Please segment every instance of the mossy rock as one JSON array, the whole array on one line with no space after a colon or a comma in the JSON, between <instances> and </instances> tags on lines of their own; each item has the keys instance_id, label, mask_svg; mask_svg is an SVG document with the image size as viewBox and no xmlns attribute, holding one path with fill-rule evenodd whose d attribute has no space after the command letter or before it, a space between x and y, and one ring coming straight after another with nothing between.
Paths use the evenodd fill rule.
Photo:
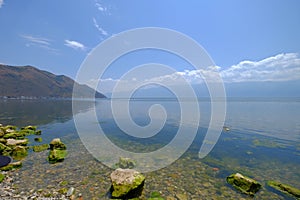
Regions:
<instances>
[{"instance_id":1,"label":"mossy rock","mask_svg":"<svg viewBox=\"0 0 300 200\"><path fill-rule=\"evenodd\" d=\"M18 131L14 132L8 133L3 136L4 139L24 139L26 135L24 132L16 132Z\"/></svg>"},{"instance_id":2,"label":"mossy rock","mask_svg":"<svg viewBox=\"0 0 300 200\"><path fill-rule=\"evenodd\" d=\"M295 197L300 198L300 190L296 188L295 188L292 186L285 184L275 181L268 181L267 184L271 187L285 194L291 195Z\"/></svg>"},{"instance_id":3,"label":"mossy rock","mask_svg":"<svg viewBox=\"0 0 300 200\"><path fill-rule=\"evenodd\" d=\"M112 185L111 190L111 194L113 198L128 199L136 198L140 196L142 192L144 184L145 178L141 173L136 171L137 170L129 169L123 169L119 168L112 172L111 177Z\"/></svg>"},{"instance_id":4,"label":"mossy rock","mask_svg":"<svg viewBox=\"0 0 300 200\"><path fill-rule=\"evenodd\" d=\"M7 140L3 138L0 138L0 143L4 144L4 146L7 142Z\"/></svg>"},{"instance_id":5,"label":"mossy rock","mask_svg":"<svg viewBox=\"0 0 300 200\"><path fill-rule=\"evenodd\" d=\"M4 174L0 173L0 183L4 180L6 176Z\"/></svg>"},{"instance_id":6,"label":"mossy rock","mask_svg":"<svg viewBox=\"0 0 300 200\"><path fill-rule=\"evenodd\" d=\"M255 180L248 177L241 175L243 174L237 173L235 174L233 174L227 177L227 182L233 186L235 188L245 194L252 196L257 192L259 191L261 187L262 187L260 183L259 183Z\"/></svg>"},{"instance_id":7,"label":"mossy rock","mask_svg":"<svg viewBox=\"0 0 300 200\"><path fill-rule=\"evenodd\" d=\"M63 195L67 193L68 191L68 189L66 188L61 188L58 190L58 194L59 193Z\"/></svg>"},{"instance_id":8,"label":"mossy rock","mask_svg":"<svg viewBox=\"0 0 300 200\"><path fill-rule=\"evenodd\" d=\"M22 162L20 161L12 163L11 163L6 166L0 168L1 171L9 171L15 169L21 168L22 166Z\"/></svg>"},{"instance_id":9,"label":"mossy rock","mask_svg":"<svg viewBox=\"0 0 300 200\"><path fill-rule=\"evenodd\" d=\"M14 159L19 160L20 160L24 158L28 155L27 148L23 146L17 146L13 148L12 151L11 155Z\"/></svg>"},{"instance_id":10,"label":"mossy rock","mask_svg":"<svg viewBox=\"0 0 300 200\"><path fill-rule=\"evenodd\" d=\"M34 152L41 152L46 150L50 147L49 146L48 144L43 144L41 145L37 145L32 147Z\"/></svg>"},{"instance_id":11,"label":"mossy rock","mask_svg":"<svg viewBox=\"0 0 300 200\"><path fill-rule=\"evenodd\" d=\"M57 150L66 150L66 145L62 142L61 142L60 138L57 138L53 139L50 143L50 149L52 150L56 149Z\"/></svg>"},{"instance_id":12,"label":"mossy rock","mask_svg":"<svg viewBox=\"0 0 300 200\"><path fill-rule=\"evenodd\" d=\"M29 130L36 131L37 130L37 126L33 126L29 125L30 126L22 127L21 130Z\"/></svg>"},{"instance_id":13,"label":"mossy rock","mask_svg":"<svg viewBox=\"0 0 300 200\"><path fill-rule=\"evenodd\" d=\"M35 139L34 137L34 141L38 142L42 142L43 141L41 137L36 137Z\"/></svg>"},{"instance_id":14,"label":"mossy rock","mask_svg":"<svg viewBox=\"0 0 300 200\"><path fill-rule=\"evenodd\" d=\"M36 130L34 134L37 135L41 135L42 131L40 130Z\"/></svg>"},{"instance_id":15,"label":"mossy rock","mask_svg":"<svg viewBox=\"0 0 300 200\"><path fill-rule=\"evenodd\" d=\"M58 162L62 162L65 158L67 154L66 150L52 149L54 150L50 150L48 157L48 159L49 163L53 164Z\"/></svg>"}]
</instances>

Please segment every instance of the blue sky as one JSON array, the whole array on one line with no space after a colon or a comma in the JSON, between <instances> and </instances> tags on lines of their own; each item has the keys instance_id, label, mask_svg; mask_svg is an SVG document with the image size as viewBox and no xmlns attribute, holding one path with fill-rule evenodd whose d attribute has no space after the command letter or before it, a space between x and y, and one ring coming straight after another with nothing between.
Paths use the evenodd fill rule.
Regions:
<instances>
[{"instance_id":1,"label":"blue sky","mask_svg":"<svg viewBox=\"0 0 300 200\"><path fill-rule=\"evenodd\" d=\"M281 1L277 0L254 0L248 1L244 0L212 1L173 1L169 0L159 1L155 0L149 1L132 0L128 1L80 0L73 1L67 0L28 0L24 1L12 0L0 0L0 25L1 29L0 46L0 63L15 65L31 65L58 74L63 74L75 78L78 69L85 58L92 49L101 42L115 34L129 29L145 27L160 27L172 29L183 33L191 37L204 47L213 59L225 80L229 82L250 81L277 81L300 80L300 1L296 0ZM116 66L105 78L111 80L117 80L119 75L121 66ZM196 71L186 71L185 75L191 79L195 78ZM179 66L175 66L179 72L185 71Z\"/></svg>"}]
</instances>

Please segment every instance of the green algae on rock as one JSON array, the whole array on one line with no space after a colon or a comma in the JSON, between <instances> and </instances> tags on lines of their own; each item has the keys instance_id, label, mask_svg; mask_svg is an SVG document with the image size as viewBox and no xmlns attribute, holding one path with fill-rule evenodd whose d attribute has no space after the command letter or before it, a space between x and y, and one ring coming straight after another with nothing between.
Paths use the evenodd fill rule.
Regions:
<instances>
[{"instance_id":1,"label":"green algae on rock","mask_svg":"<svg viewBox=\"0 0 300 200\"><path fill-rule=\"evenodd\" d=\"M66 145L62 142L61 142L60 138L54 138L50 143L50 151L48 157L48 159L49 163L53 164L58 162L62 162L65 158L67 154L66 147Z\"/></svg>"},{"instance_id":2,"label":"green algae on rock","mask_svg":"<svg viewBox=\"0 0 300 200\"><path fill-rule=\"evenodd\" d=\"M39 152L47 150L49 147L49 145L47 144L43 144L41 145L37 145L32 147L34 152Z\"/></svg>"},{"instance_id":3,"label":"green algae on rock","mask_svg":"<svg viewBox=\"0 0 300 200\"><path fill-rule=\"evenodd\" d=\"M155 191L150 194L150 198L147 199L150 200L164 200L163 196L162 198L161 195L159 192Z\"/></svg>"},{"instance_id":4,"label":"green algae on rock","mask_svg":"<svg viewBox=\"0 0 300 200\"><path fill-rule=\"evenodd\" d=\"M275 181L268 181L267 184L271 187L283 193L291 195L298 198L300 197L300 189L295 188L292 186L285 184Z\"/></svg>"},{"instance_id":5,"label":"green algae on rock","mask_svg":"<svg viewBox=\"0 0 300 200\"><path fill-rule=\"evenodd\" d=\"M144 184L145 178L141 173L135 170L131 169L123 169L119 168L117 169L111 173L111 182L112 180L111 194L113 198L118 198L125 199L136 198L140 196L142 192Z\"/></svg>"},{"instance_id":6,"label":"green algae on rock","mask_svg":"<svg viewBox=\"0 0 300 200\"><path fill-rule=\"evenodd\" d=\"M36 137L35 139L34 137L34 141L38 142L42 142L43 141L41 137Z\"/></svg>"},{"instance_id":7,"label":"green algae on rock","mask_svg":"<svg viewBox=\"0 0 300 200\"><path fill-rule=\"evenodd\" d=\"M23 146L17 146L12 149L12 154L11 154L14 159L19 160L20 160L24 158L28 155L27 148Z\"/></svg>"},{"instance_id":8,"label":"green algae on rock","mask_svg":"<svg viewBox=\"0 0 300 200\"><path fill-rule=\"evenodd\" d=\"M251 195L251 196L253 195L260 190L261 186L262 187L260 183L259 183L255 180L248 177L241 175L243 174L237 173L235 174L231 174L231 175L227 177L227 182L233 186L235 188L245 194Z\"/></svg>"}]
</instances>

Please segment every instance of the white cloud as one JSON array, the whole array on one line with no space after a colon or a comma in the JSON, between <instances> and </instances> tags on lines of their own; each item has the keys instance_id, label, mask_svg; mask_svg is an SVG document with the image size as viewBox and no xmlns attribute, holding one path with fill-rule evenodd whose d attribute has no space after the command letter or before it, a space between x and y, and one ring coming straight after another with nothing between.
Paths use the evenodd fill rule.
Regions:
<instances>
[{"instance_id":1,"label":"white cloud","mask_svg":"<svg viewBox=\"0 0 300 200\"><path fill-rule=\"evenodd\" d=\"M52 40L48 39L48 38L32 36L33 35L20 35L20 37L21 37L27 41L27 44L26 42L25 46L30 47L38 47L49 51L54 53L58 53L59 51L51 46L51 44Z\"/></svg>"},{"instance_id":2,"label":"white cloud","mask_svg":"<svg viewBox=\"0 0 300 200\"><path fill-rule=\"evenodd\" d=\"M101 26L97 23L97 21L94 17L93 20L94 25L99 32L104 36L108 36L107 30L106 32L103 28L99 27Z\"/></svg>"},{"instance_id":3,"label":"white cloud","mask_svg":"<svg viewBox=\"0 0 300 200\"><path fill-rule=\"evenodd\" d=\"M72 48L76 50L83 50L83 51L87 48L81 43L76 41L70 40L65 40L65 45Z\"/></svg>"},{"instance_id":4,"label":"white cloud","mask_svg":"<svg viewBox=\"0 0 300 200\"><path fill-rule=\"evenodd\" d=\"M243 61L237 64L232 66L227 69L221 70L220 74L225 82L239 82L262 81L283 81L296 80L300 80L300 58L298 54L294 53L288 53L284 54L279 54L275 56L269 57L259 61Z\"/></svg>"},{"instance_id":5,"label":"white cloud","mask_svg":"<svg viewBox=\"0 0 300 200\"><path fill-rule=\"evenodd\" d=\"M228 83L233 82L248 82L271 81L275 82L282 81L300 80L300 58L298 54L294 53L288 53L284 54L280 54L258 61L243 61L226 69L222 69L221 67L217 66L208 67L207 69L181 71L170 74L159 76L154 76L145 80L140 79L122 80L109 78L100 80L93 80L93 87L96 83L100 92L107 93L112 92L114 86L118 83L124 86L123 90L134 88L138 85L144 85L150 83L155 83L173 85L177 85L182 83L182 76L189 84L198 84L204 82L204 78L208 81L214 81L221 77L223 81Z\"/></svg>"},{"instance_id":6,"label":"white cloud","mask_svg":"<svg viewBox=\"0 0 300 200\"><path fill-rule=\"evenodd\" d=\"M0 0L0 9L4 3L4 0Z\"/></svg>"}]
</instances>

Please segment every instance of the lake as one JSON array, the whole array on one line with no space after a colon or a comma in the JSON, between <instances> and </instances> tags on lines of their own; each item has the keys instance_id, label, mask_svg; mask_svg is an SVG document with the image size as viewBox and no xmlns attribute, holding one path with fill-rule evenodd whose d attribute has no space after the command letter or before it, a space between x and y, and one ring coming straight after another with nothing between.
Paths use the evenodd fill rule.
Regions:
<instances>
[{"instance_id":1,"label":"lake","mask_svg":"<svg viewBox=\"0 0 300 200\"><path fill-rule=\"evenodd\" d=\"M226 181L226 177L233 173L238 172L253 178L265 186L255 195L254 199L293 199L291 197L281 194L268 187L265 183L269 180L276 180L300 188L300 100L296 98L232 98L227 100L227 111L224 125L231 130L223 130L217 142L211 152L205 158L199 158L199 151L208 128L211 116L210 101L199 99L200 122L195 124L192 118L181 124L182 117L178 102L173 99L133 99L129 101L130 115L137 125L145 126L158 134L145 137L149 132L131 130L141 137L135 137L120 128L118 123L129 123L124 106L117 107L116 112L120 113L119 122L115 121L113 113L110 108L111 100L83 101L78 101L72 111L72 101L66 100L0 100L0 124L11 124L20 127L27 125L37 125L42 132L43 143L48 143L54 138L59 137L67 145L68 155L63 163L49 164L46 159L48 151L38 153L30 151L28 156L23 160L23 166L17 173L14 184L17 190L24 193L41 190L51 192L56 191L63 187L67 188L74 187L77 194L81 193L84 199L107 199L107 193L110 188L110 178L111 168L120 156L133 156L138 168L145 171L146 181L142 198L147 199L153 191L160 191L162 196L170 199L185 196L189 199L253 199L233 189ZM182 129L184 133L172 147L154 156L148 156L166 146L175 138L178 129ZM151 106L159 104L165 108L165 112L153 109L149 116L148 110ZM119 154L107 144L106 140L111 141L114 147L124 150L124 154ZM33 136L29 136L30 145L37 145ZM123 105L125 99L114 100L116 104ZM152 123L163 124L163 127L147 126ZM100 137L98 130L104 131L105 135ZM185 147L190 140L190 145ZM197 130L193 136L193 130Z\"/></svg>"}]
</instances>

